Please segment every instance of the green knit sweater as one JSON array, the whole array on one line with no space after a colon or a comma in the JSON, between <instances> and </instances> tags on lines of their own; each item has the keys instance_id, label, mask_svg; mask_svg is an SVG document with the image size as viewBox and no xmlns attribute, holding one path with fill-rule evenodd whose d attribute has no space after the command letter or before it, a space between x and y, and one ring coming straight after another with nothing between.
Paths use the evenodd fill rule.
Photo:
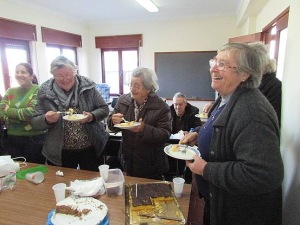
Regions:
<instances>
[{"instance_id":1,"label":"green knit sweater","mask_svg":"<svg viewBox=\"0 0 300 225\"><path fill-rule=\"evenodd\" d=\"M0 104L0 119L5 122L9 135L18 136L34 136L39 135L44 133L46 131L38 131L33 129L31 125L31 117L35 109L36 102L36 98L38 91L39 86L35 85L29 90L25 91L20 88L22 87L10 88L8 89ZM6 105L10 106L9 107L6 113L4 111Z\"/></svg>"}]
</instances>

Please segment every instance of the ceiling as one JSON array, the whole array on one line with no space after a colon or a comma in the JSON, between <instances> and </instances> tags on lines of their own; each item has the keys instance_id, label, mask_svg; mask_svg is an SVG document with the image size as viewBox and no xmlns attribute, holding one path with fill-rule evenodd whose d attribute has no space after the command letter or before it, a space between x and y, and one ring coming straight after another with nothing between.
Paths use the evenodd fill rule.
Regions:
<instances>
[{"instance_id":1,"label":"ceiling","mask_svg":"<svg viewBox=\"0 0 300 225\"><path fill-rule=\"evenodd\" d=\"M66 17L70 19L80 21L85 24L91 24L126 21L138 21L161 20L198 17L237 15L243 1L244 0L151 0L157 5L160 10L156 13L151 13L138 4L135 0L6 0L8 1L23 5L27 7L37 9L44 12Z\"/></svg>"}]
</instances>

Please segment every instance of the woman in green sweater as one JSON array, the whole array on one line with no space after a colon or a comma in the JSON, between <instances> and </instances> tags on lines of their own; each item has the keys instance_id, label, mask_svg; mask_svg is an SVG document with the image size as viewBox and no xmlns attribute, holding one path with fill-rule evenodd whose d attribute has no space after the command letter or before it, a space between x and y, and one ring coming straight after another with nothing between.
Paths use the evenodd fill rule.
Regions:
<instances>
[{"instance_id":1,"label":"woman in green sweater","mask_svg":"<svg viewBox=\"0 0 300 225\"><path fill-rule=\"evenodd\" d=\"M39 86L33 83L34 76L32 67L27 63L21 63L16 66L15 78L20 86L8 89L0 104L0 119L5 122L8 134L5 146L7 153L13 157L25 157L27 161L35 163L45 163L45 159L41 152L44 143L45 135L45 131L38 131L33 129L31 125L31 117L35 109L36 102L36 95L37 95Z\"/></svg>"}]
</instances>

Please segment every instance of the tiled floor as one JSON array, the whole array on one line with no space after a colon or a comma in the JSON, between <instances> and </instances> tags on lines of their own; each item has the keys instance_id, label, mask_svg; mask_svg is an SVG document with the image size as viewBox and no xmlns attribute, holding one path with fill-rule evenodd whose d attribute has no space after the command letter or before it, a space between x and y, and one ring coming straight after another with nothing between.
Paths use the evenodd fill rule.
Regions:
<instances>
[{"instance_id":1,"label":"tiled floor","mask_svg":"<svg viewBox=\"0 0 300 225\"><path fill-rule=\"evenodd\" d=\"M190 200L189 210L187 222L186 224L189 225L203 225L203 218L204 202L203 197L201 200L198 196L197 190L197 186L195 182L194 183L194 178L193 176L192 189Z\"/></svg>"}]
</instances>

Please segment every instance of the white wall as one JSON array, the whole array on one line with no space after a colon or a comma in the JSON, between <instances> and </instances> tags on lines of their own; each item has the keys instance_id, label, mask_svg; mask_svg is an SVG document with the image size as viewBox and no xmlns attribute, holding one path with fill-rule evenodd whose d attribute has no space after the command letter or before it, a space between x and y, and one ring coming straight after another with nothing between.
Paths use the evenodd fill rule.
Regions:
<instances>
[{"instance_id":1,"label":"white wall","mask_svg":"<svg viewBox=\"0 0 300 225\"><path fill-rule=\"evenodd\" d=\"M230 37L237 36L238 30L236 27L236 17L213 17L211 18L188 19L182 20L159 21L128 23L109 24L95 25L90 27L90 37L89 42L90 46L89 51L91 60L89 66L93 72L91 76L96 82L101 82L101 67L99 66L100 58L100 53L99 49L95 49L95 36L119 35L128 34L143 34L143 46L140 50L141 58L141 66L148 67L154 69L154 52L167 52L190 51L209 51L216 50L221 46L226 43Z\"/></svg>"},{"instance_id":2,"label":"white wall","mask_svg":"<svg viewBox=\"0 0 300 225\"><path fill-rule=\"evenodd\" d=\"M38 72L36 72L40 82L43 82L48 79L48 74L50 69L47 62L46 57L46 43L42 43L41 26L77 34L82 36L83 47L78 49L78 59L80 67L80 73L83 75L88 75L87 56L87 51L88 27L75 20L70 19L63 16L49 13L46 13L33 9L14 3L3 0L0 0L0 17L32 24L36 25L37 35L37 42L32 42L32 49L36 49L36 51L32 52L33 64Z\"/></svg>"},{"instance_id":3,"label":"white wall","mask_svg":"<svg viewBox=\"0 0 300 225\"><path fill-rule=\"evenodd\" d=\"M283 225L298 225L300 220L300 148L300 118L299 114L300 108L300 102L297 98L300 94L299 84L300 82L299 69L300 35L299 25L300 17L300 0L288 0L284 1L278 0L270 0L258 16L257 19L257 33L274 18L289 6L290 6L288 27L288 32L284 70L283 80L282 115L281 140L281 150L283 158L285 171L283 186Z\"/></svg>"}]
</instances>

